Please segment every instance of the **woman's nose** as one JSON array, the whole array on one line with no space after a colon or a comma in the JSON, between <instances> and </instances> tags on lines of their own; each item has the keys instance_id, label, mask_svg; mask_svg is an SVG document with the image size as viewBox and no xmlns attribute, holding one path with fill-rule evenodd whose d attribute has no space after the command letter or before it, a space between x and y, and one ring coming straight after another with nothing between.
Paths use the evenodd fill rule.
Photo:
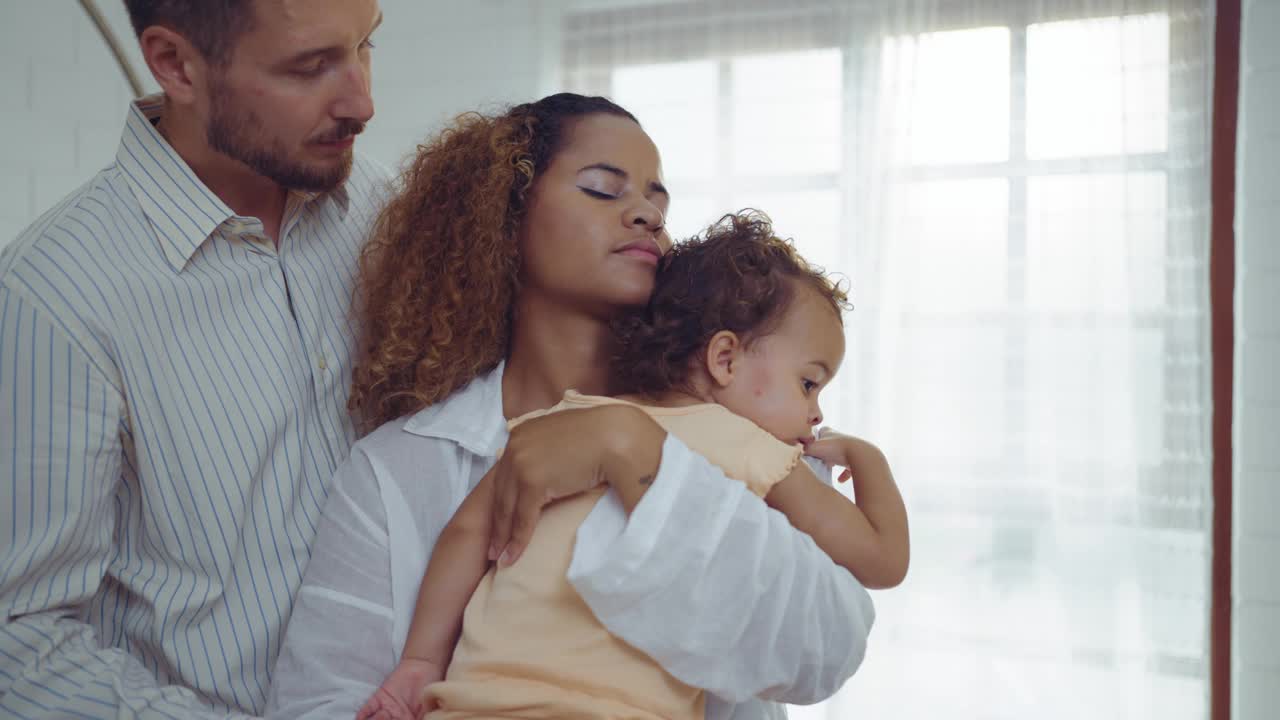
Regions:
<instances>
[{"instance_id":1,"label":"woman's nose","mask_svg":"<svg viewBox=\"0 0 1280 720\"><path fill-rule=\"evenodd\" d=\"M647 200L642 200L627 211L625 222L629 225L636 225L643 226L655 233L663 227L665 219L661 210L655 205Z\"/></svg>"}]
</instances>

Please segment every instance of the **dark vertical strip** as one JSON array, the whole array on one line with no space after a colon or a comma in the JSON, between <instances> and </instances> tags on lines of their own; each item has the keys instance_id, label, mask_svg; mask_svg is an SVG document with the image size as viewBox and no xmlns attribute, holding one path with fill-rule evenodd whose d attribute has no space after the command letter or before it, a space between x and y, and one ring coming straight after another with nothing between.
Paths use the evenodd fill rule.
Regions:
<instances>
[{"instance_id":1,"label":"dark vertical strip","mask_svg":"<svg viewBox=\"0 0 1280 720\"><path fill-rule=\"evenodd\" d=\"M1210 284L1212 374L1213 522L1213 546L1210 639L1210 707L1212 720L1229 720L1231 712L1232 538L1232 451L1234 336L1235 243L1234 231L1237 122L1239 95L1241 0L1216 0L1216 12L1212 134Z\"/></svg>"}]
</instances>

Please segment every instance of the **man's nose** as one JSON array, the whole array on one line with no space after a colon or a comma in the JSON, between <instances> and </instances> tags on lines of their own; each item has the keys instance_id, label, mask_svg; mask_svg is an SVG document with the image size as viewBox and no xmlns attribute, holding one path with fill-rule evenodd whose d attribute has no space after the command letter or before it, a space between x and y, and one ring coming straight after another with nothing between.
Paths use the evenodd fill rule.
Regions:
<instances>
[{"instance_id":1,"label":"man's nose","mask_svg":"<svg viewBox=\"0 0 1280 720\"><path fill-rule=\"evenodd\" d=\"M363 124L368 122L374 114L374 107L371 91L370 75L368 69L362 66L349 68L343 80L344 84L342 91L333 109L335 116L340 119L349 119L357 121Z\"/></svg>"}]
</instances>

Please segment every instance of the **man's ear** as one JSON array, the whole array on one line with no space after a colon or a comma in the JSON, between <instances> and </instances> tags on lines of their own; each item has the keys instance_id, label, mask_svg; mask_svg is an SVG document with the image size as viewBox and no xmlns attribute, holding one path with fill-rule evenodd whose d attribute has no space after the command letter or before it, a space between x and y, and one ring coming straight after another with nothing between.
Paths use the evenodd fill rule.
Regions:
<instances>
[{"instance_id":1,"label":"man's ear","mask_svg":"<svg viewBox=\"0 0 1280 720\"><path fill-rule=\"evenodd\" d=\"M146 28L138 39L144 60L167 99L181 105L193 104L200 93L200 86L206 82L207 63L197 49L182 35L164 26L153 25Z\"/></svg>"},{"instance_id":2,"label":"man's ear","mask_svg":"<svg viewBox=\"0 0 1280 720\"><path fill-rule=\"evenodd\" d=\"M719 388L727 387L731 383L743 350L742 342L735 332L723 330L716 333L707 344L705 357L708 373Z\"/></svg>"}]
</instances>

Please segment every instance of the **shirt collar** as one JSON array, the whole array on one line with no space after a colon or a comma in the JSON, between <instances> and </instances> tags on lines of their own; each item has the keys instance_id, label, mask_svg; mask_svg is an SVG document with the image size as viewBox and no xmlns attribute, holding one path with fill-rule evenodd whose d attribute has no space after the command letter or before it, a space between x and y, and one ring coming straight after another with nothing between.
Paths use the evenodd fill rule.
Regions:
<instances>
[{"instance_id":1,"label":"shirt collar","mask_svg":"<svg viewBox=\"0 0 1280 720\"><path fill-rule=\"evenodd\" d=\"M164 105L164 95L156 94L136 100L131 104L116 159L117 164L129 180L159 244L175 271L180 272L196 251L222 224L233 220L236 214L211 190L207 187L155 127ZM323 196L334 199L344 217L349 208L349 196L344 183L329 193L291 192L304 204Z\"/></svg>"},{"instance_id":2,"label":"shirt collar","mask_svg":"<svg viewBox=\"0 0 1280 720\"><path fill-rule=\"evenodd\" d=\"M164 103L162 95L153 95L135 101L130 108L116 159L118 165L127 177L166 257L175 271L180 271L196 250L220 225L234 216L230 208L208 188L152 124L160 115Z\"/></svg>"},{"instance_id":3,"label":"shirt collar","mask_svg":"<svg viewBox=\"0 0 1280 720\"><path fill-rule=\"evenodd\" d=\"M317 192L297 190L291 190L290 194L296 196L304 204L323 198L333 200L344 218L349 208L349 196L346 181L335 188L326 192ZM354 160L352 172L355 172Z\"/></svg>"},{"instance_id":4,"label":"shirt collar","mask_svg":"<svg viewBox=\"0 0 1280 720\"><path fill-rule=\"evenodd\" d=\"M474 379L467 385L444 400L420 411L411 417L404 426L404 431L424 437L434 437L454 442L476 455L494 457L507 440L507 426L502 409L502 379L505 363L500 362L495 369Z\"/></svg>"}]
</instances>

